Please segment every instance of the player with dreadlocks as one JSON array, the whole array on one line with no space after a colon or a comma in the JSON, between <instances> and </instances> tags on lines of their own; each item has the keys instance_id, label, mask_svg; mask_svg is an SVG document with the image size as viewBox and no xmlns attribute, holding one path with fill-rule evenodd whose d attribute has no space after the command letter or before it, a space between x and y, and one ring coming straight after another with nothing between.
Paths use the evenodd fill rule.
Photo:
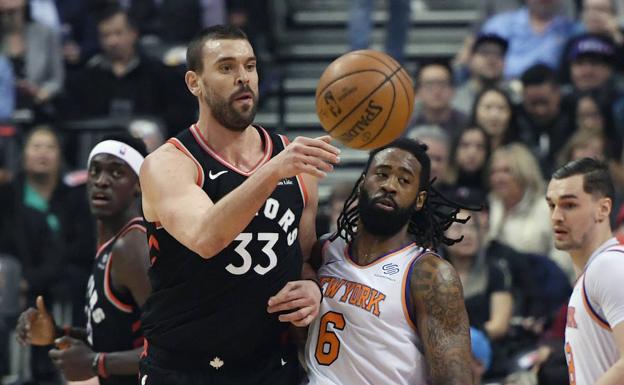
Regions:
<instances>
[{"instance_id":1,"label":"player with dreadlocks","mask_svg":"<svg viewBox=\"0 0 624 385\"><path fill-rule=\"evenodd\" d=\"M437 192L429 183L430 163L424 143L402 138L371 153L365 169L346 202L338 221L338 230L332 237L317 244L318 276L324 295L319 316L309 328L306 350L306 361L311 385L326 384L470 384L470 336L461 283L453 267L430 250L441 243L450 244L462 240L445 238L444 231L454 222L464 222L455 217L461 208Z\"/></svg>"}]
</instances>

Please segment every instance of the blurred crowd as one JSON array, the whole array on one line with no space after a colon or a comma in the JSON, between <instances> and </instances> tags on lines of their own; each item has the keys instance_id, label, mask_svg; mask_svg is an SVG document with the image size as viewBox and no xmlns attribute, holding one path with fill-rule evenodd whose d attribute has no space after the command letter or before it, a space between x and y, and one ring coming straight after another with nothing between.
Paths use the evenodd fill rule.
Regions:
<instances>
[{"instance_id":1,"label":"blurred crowd","mask_svg":"<svg viewBox=\"0 0 624 385\"><path fill-rule=\"evenodd\" d=\"M483 383L567 385L563 340L567 301L575 276L569 256L554 249L549 212L544 196L545 183L554 169L572 160L588 156L608 162L620 197L624 187L624 36L618 18L618 0L528 0L485 18L452 60L435 59L419 62L413 79L417 97L407 135L428 144L435 188L476 211L462 213L472 219L447 229L450 237L464 236L464 241L438 252L452 263L461 277L473 334L475 361ZM243 27L254 43L270 54L274 49L268 1L179 0L0 0L0 375L19 383L55 384L60 381L43 348L33 348L25 357L16 357L9 338L17 315L40 294L52 299L57 318L73 324L84 324L83 309L86 283L95 250L95 231L85 193L85 145L76 131L97 137L115 130L126 130L143 139L150 151L197 119L196 103L183 82L185 43L202 27L227 22ZM387 51L405 63L411 0L390 0ZM352 49L368 47L373 0L352 0L348 30ZM320 234L334 230L337 216L353 185L335 185L317 221ZM612 220L616 233L624 224L624 210L619 199ZM261 78L272 59L260 57Z\"/></svg>"}]
</instances>

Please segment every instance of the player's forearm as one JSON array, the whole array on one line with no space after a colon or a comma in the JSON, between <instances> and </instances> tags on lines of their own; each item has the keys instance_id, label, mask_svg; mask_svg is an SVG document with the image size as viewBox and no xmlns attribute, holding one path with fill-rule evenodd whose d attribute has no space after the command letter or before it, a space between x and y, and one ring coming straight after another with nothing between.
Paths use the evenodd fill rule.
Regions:
<instances>
[{"instance_id":1,"label":"player's forearm","mask_svg":"<svg viewBox=\"0 0 624 385\"><path fill-rule=\"evenodd\" d=\"M242 184L217 202L198 217L199 221L194 227L195 235L190 239L197 239L195 249L204 258L210 258L217 254L230 244L244 229L258 212L274 190L279 180L278 174L270 167L262 167L257 171Z\"/></svg>"},{"instance_id":2,"label":"player's forearm","mask_svg":"<svg viewBox=\"0 0 624 385\"><path fill-rule=\"evenodd\" d=\"M140 355L142 351L142 348L138 348L133 350L107 353L105 355L104 364L104 368L108 376L109 375L138 375Z\"/></svg>"},{"instance_id":3,"label":"player's forearm","mask_svg":"<svg viewBox=\"0 0 624 385\"><path fill-rule=\"evenodd\" d=\"M87 333L85 328L71 327L65 326L67 327L62 327L56 326L55 335L56 338L59 338L63 336L68 336L86 342L87 338Z\"/></svg>"},{"instance_id":4,"label":"player's forearm","mask_svg":"<svg viewBox=\"0 0 624 385\"><path fill-rule=\"evenodd\" d=\"M624 357L620 357L612 367L597 381L596 385L624 385Z\"/></svg>"}]
</instances>

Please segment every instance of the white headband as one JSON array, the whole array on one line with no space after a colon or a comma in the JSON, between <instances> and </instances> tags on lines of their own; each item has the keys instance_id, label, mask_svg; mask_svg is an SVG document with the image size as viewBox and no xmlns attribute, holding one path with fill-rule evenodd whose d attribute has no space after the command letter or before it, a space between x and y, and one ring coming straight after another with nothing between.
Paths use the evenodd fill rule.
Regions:
<instances>
[{"instance_id":1,"label":"white headband","mask_svg":"<svg viewBox=\"0 0 624 385\"><path fill-rule=\"evenodd\" d=\"M121 159L129 165L138 177L140 168L144 160L144 158L137 150L122 142L114 140L107 140L97 144L90 153L88 159L88 164L89 166L93 157L99 154L109 154Z\"/></svg>"}]
</instances>

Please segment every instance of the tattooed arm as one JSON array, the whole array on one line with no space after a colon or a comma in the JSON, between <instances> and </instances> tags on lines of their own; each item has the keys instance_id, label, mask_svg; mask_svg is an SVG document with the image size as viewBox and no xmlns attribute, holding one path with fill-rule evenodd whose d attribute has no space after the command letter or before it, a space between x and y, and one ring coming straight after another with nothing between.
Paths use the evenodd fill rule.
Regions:
<instances>
[{"instance_id":1,"label":"tattooed arm","mask_svg":"<svg viewBox=\"0 0 624 385\"><path fill-rule=\"evenodd\" d=\"M412 313L416 317L418 333L424 348L431 384L436 385L472 385L471 358L471 350L468 318L465 307L461 282L454 268L447 262L432 254L425 254L416 262L410 278L410 289L412 300Z\"/></svg>"}]
</instances>

